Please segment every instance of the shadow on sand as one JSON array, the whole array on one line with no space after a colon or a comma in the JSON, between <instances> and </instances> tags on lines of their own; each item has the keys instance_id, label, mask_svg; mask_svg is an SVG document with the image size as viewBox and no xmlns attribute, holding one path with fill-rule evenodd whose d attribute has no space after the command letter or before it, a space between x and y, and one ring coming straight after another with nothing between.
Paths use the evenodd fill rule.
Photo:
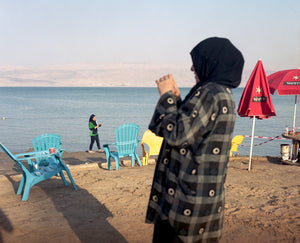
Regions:
<instances>
[{"instance_id":1,"label":"shadow on sand","mask_svg":"<svg viewBox=\"0 0 300 243\"><path fill-rule=\"evenodd\" d=\"M29 195L30 205L35 204L36 212L38 214L40 210L45 211L45 207L48 207L44 203L47 198L51 198L56 211L49 211L49 216L47 220L44 224L53 226L57 224L61 225L61 222L58 222L61 214L63 215L72 230L77 236L80 242L114 242L127 243L126 239L108 222L107 217L113 217L112 213L91 194L86 190L77 186L78 190L76 192L68 180L68 186L65 186L59 176L57 179L53 178L42 182L33 187L38 187L43 190L46 197L38 200L35 197L34 193L41 193L40 191L33 192L31 191ZM19 185L19 181L15 181L10 176L6 176L12 184L15 191L17 191ZM8 220L5 229L12 230ZM57 238L59 241L64 239ZM76 184L76 177L75 179L74 178ZM46 237L46 232L44 236Z\"/></svg>"},{"instance_id":2,"label":"shadow on sand","mask_svg":"<svg viewBox=\"0 0 300 243\"><path fill-rule=\"evenodd\" d=\"M273 164L279 164L277 165L283 164L281 162L281 158L279 157L270 156L266 156L267 161Z\"/></svg>"},{"instance_id":3,"label":"shadow on sand","mask_svg":"<svg viewBox=\"0 0 300 243\"><path fill-rule=\"evenodd\" d=\"M2 237L2 233L1 232L3 231L12 232L14 229L9 219L4 212L0 209L0 243L4 242L3 241Z\"/></svg>"},{"instance_id":4,"label":"shadow on sand","mask_svg":"<svg viewBox=\"0 0 300 243\"><path fill-rule=\"evenodd\" d=\"M65 164L72 165L76 165L92 163L107 163L105 155L103 153L99 153L91 154L84 152L75 152L71 153L65 152L62 157L63 160Z\"/></svg>"}]
</instances>

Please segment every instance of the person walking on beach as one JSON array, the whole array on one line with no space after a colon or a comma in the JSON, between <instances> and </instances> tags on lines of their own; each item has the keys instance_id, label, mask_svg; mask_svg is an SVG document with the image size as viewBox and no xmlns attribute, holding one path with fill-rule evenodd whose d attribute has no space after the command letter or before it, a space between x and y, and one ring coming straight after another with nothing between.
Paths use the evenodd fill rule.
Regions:
<instances>
[{"instance_id":1,"label":"person walking on beach","mask_svg":"<svg viewBox=\"0 0 300 243\"><path fill-rule=\"evenodd\" d=\"M98 132L98 128L102 126L102 124L97 124L96 118L97 117L93 114L92 113L89 119L89 126L91 141L90 140L89 151L87 152L92 153L94 153L94 151L92 151L92 148L95 140L98 148L98 152L102 152L100 145L99 137Z\"/></svg>"},{"instance_id":2,"label":"person walking on beach","mask_svg":"<svg viewBox=\"0 0 300 243\"><path fill-rule=\"evenodd\" d=\"M204 40L194 47L191 52L192 64L191 70L195 75L196 83L182 102L180 92L172 76L167 75L156 81L160 97L149 125L149 129L164 139L155 169L146 216L146 223L154 223L153 242L218 242L222 233L225 197L224 186L226 176L232 137L235 121L235 104L231 89L239 86L244 64L244 60L240 51L226 38L213 37Z\"/></svg>"}]
</instances>

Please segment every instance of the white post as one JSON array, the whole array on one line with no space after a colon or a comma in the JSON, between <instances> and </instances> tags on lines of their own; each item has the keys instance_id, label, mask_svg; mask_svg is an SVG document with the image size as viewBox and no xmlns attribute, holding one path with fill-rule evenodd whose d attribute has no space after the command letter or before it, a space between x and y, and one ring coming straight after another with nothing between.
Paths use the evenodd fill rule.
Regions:
<instances>
[{"instance_id":1,"label":"white post","mask_svg":"<svg viewBox=\"0 0 300 243\"><path fill-rule=\"evenodd\" d=\"M255 121L256 117L254 115L253 119L252 128L251 142L250 151L249 162L249 166L248 171L252 170L251 169L252 152L253 148L254 132L255 125Z\"/></svg>"},{"instance_id":2,"label":"white post","mask_svg":"<svg viewBox=\"0 0 300 243\"><path fill-rule=\"evenodd\" d=\"M296 111L297 99L297 95L295 95L295 98L294 111L293 123L292 132L295 132L295 130L296 124L295 126L296 118ZM292 149L290 151L290 160L292 160L293 154L293 146L292 144Z\"/></svg>"},{"instance_id":3,"label":"white post","mask_svg":"<svg viewBox=\"0 0 300 243\"><path fill-rule=\"evenodd\" d=\"M294 112L293 124L293 128L291 129L295 129L296 125L295 127L296 115L296 111L297 99L297 95L295 95L295 99Z\"/></svg>"}]
</instances>

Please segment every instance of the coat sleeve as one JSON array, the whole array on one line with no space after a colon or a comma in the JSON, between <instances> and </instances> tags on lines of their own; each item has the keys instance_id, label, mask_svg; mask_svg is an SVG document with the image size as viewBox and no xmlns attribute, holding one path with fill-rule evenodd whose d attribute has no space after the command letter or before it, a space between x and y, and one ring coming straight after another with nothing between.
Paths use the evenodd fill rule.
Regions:
<instances>
[{"instance_id":1,"label":"coat sleeve","mask_svg":"<svg viewBox=\"0 0 300 243\"><path fill-rule=\"evenodd\" d=\"M185 146L195 144L196 140L199 141L206 136L207 136L210 131L210 124L216 113L217 106L213 95L203 89L201 90L197 90L193 96L189 100L185 102L178 108L176 100L172 92L168 92L161 97L158 102L149 126L149 129L157 135L164 137L167 143L172 146Z\"/></svg>"}]
</instances>

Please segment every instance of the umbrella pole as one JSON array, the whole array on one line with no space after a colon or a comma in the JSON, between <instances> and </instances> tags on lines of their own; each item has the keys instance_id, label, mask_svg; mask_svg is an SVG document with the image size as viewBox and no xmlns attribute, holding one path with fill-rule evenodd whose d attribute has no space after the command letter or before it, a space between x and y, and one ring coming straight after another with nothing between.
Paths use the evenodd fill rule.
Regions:
<instances>
[{"instance_id":1,"label":"umbrella pole","mask_svg":"<svg viewBox=\"0 0 300 243\"><path fill-rule=\"evenodd\" d=\"M296 111L297 99L297 95L295 95L295 99L294 112L293 125L293 132L295 128L296 126L295 127L296 115Z\"/></svg>"},{"instance_id":2,"label":"umbrella pole","mask_svg":"<svg viewBox=\"0 0 300 243\"><path fill-rule=\"evenodd\" d=\"M252 170L251 169L252 152L253 148L254 132L255 125L255 121L256 117L254 115L253 119L252 128L251 142L250 151L249 162L249 166L248 171Z\"/></svg>"}]
</instances>

